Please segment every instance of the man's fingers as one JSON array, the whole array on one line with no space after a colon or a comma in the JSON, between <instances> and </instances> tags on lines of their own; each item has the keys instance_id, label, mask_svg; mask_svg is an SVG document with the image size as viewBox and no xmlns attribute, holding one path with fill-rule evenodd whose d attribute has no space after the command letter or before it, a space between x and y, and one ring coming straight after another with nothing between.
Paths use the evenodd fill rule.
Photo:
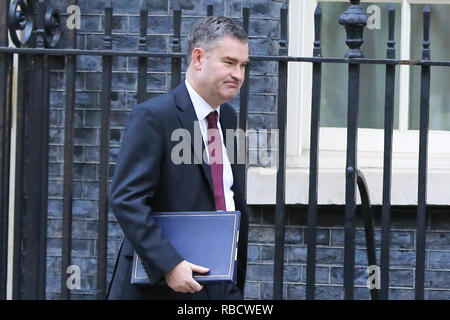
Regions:
<instances>
[{"instance_id":1,"label":"man's fingers","mask_svg":"<svg viewBox=\"0 0 450 320\"><path fill-rule=\"evenodd\" d=\"M190 280L186 280L176 291L186 293L194 293L201 290L203 287L199 284L192 278Z\"/></svg>"},{"instance_id":2,"label":"man's fingers","mask_svg":"<svg viewBox=\"0 0 450 320\"><path fill-rule=\"evenodd\" d=\"M193 279L192 280L190 283L190 286L193 291L194 289L194 292L198 292L198 291L202 290L203 286L201 286L198 282ZM192 291L191 293L193 293Z\"/></svg>"},{"instance_id":3,"label":"man's fingers","mask_svg":"<svg viewBox=\"0 0 450 320\"><path fill-rule=\"evenodd\" d=\"M192 272L202 273L206 273L209 272L209 269L205 267L197 265L190 263L190 265ZM198 283L193 277L192 280L190 283L191 288L197 292L203 289L203 286Z\"/></svg>"},{"instance_id":4,"label":"man's fingers","mask_svg":"<svg viewBox=\"0 0 450 320\"><path fill-rule=\"evenodd\" d=\"M165 276L167 283L172 289L178 292L187 292L192 293L197 292L203 289L203 286L198 283L193 277L193 272L201 273L205 273L209 272L209 269L204 267L193 264L186 261L182 261L170 271Z\"/></svg>"},{"instance_id":5,"label":"man's fingers","mask_svg":"<svg viewBox=\"0 0 450 320\"><path fill-rule=\"evenodd\" d=\"M191 268L193 272L201 273L205 273L209 272L209 268L204 267L197 265L191 263Z\"/></svg>"}]
</instances>

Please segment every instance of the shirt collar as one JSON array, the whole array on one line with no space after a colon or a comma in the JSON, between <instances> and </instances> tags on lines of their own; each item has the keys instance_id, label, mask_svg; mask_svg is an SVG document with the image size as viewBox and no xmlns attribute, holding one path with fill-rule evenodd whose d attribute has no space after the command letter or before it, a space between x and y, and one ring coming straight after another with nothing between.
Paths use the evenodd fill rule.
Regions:
<instances>
[{"instance_id":1,"label":"shirt collar","mask_svg":"<svg viewBox=\"0 0 450 320\"><path fill-rule=\"evenodd\" d=\"M216 109L212 108L195 90L191 85L187 79L185 79L185 83L195 111L197 116L197 119L200 121L204 119L208 116L208 114L214 111L217 111L218 115L217 119L219 122L220 116L220 106Z\"/></svg>"}]
</instances>

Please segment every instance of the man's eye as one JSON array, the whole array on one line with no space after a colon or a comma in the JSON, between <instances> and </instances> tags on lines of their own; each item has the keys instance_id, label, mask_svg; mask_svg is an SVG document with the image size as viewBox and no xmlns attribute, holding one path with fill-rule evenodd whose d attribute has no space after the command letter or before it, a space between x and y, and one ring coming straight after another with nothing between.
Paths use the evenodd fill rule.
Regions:
<instances>
[{"instance_id":1,"label":"man's eye","mask_svg":"<svg viewBox=\"0 0 450 320\"><path fill-rule=\"evenodd\" d=\"M225 61L225 64L231 65L234 63L230 61Z\"/></svg>"}]
</instances>

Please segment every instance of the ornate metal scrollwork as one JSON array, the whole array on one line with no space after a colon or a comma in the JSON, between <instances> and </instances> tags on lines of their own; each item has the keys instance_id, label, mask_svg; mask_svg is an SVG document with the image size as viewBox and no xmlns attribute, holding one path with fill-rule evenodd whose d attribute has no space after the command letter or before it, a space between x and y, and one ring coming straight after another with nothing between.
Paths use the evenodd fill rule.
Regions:
<instances>
[{"instance_id":1,"label":"ornate metal scrollwork","mask_svg":"<svg viewBox=\"0 0 450 320\"><path fill-rule=\"evenodd\" d=\"M59 13L54 9L47 9L45 16L45 38L46 44L47 46L52 48L56 46L59 41L61 37L61 22Z\"/></svg>"},{"instance_id":2,"label":"ornate metal scrollwork","mask_svg":"<svg viewBox=\"0 0 450 320\"><path fill-rule=\"evenodd\" d=\"M22 47L27 45L36 27L36 24L33 18L34 12L34 4L35 0L13 0L10 5L8 16L8 23L9 33L12 41L16 47ZM61 21L59 13L54 9L47 8L43 18L39 12L35 19L43 19L45 30L44 38L46 47L55 47L58 43L61 37ZM19 37L18 32L22 33L21 37ZM36 20L42 23L41 20Z\"/></svg>"},{"instance_id":3,"label":"ornate metal scrollwork","mask_svg":"<svg viewBox=\"0 0 450 320\"><path fill-rule=\"evenodd\" d=\"M34 26L33 17L33 2L29 1L25 2L24 0L15 0L11 2L8 15L8 24L10 36L12 40L16 47L20 47L24 46L28 42L31 37L33 30ZM18 31L23 31L24 33L20 40L17 34Z\"/></svg>"}]
</instances>

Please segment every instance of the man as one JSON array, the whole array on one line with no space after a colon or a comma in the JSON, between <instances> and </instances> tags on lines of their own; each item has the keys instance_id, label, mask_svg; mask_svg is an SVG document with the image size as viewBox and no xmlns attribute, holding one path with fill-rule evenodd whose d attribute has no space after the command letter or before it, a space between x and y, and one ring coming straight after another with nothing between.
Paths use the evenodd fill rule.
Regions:
<instances>
[{"instance_id":1,"label":"man","mask_svg":"<svg viewBox=\"0 0 450 320\"><path fill-rule=\"evenodd\" d=\"M242 164L237 164L235 158L227 159L226 129L236 130L237 120L235 110L226 102L235 97L244 82L245 68L248 62L248 40L245 31L231 19L224 17L207 17L196 23L188 40L186 80L171 92L154 98L140 104L132 111L115 170L110 193L110 205L124 232L125 239L121 247L108 294L108 299L242 299L246 270L248 227L248 209L244 197L243 183L245 174ZM193 272L206 273L209 266L197 266L183 259L169 243L151 217L152 212L209 211L215 210L241 211L241 224L239 236L237 287L234 283L201 285L193 279ZM172 150L179 141L172 141L171 136L176 129L187 129L192 139L191 163L174 164ZM151 285L143 287L130 285L133 250L137 251L150 278ZM203 139L202 152L194 148L195 132L200 132ZM204 161L203 151L210 160L210 165ZM209 144L216 141L214 148Z\"/></svg>"}]
</instances>

